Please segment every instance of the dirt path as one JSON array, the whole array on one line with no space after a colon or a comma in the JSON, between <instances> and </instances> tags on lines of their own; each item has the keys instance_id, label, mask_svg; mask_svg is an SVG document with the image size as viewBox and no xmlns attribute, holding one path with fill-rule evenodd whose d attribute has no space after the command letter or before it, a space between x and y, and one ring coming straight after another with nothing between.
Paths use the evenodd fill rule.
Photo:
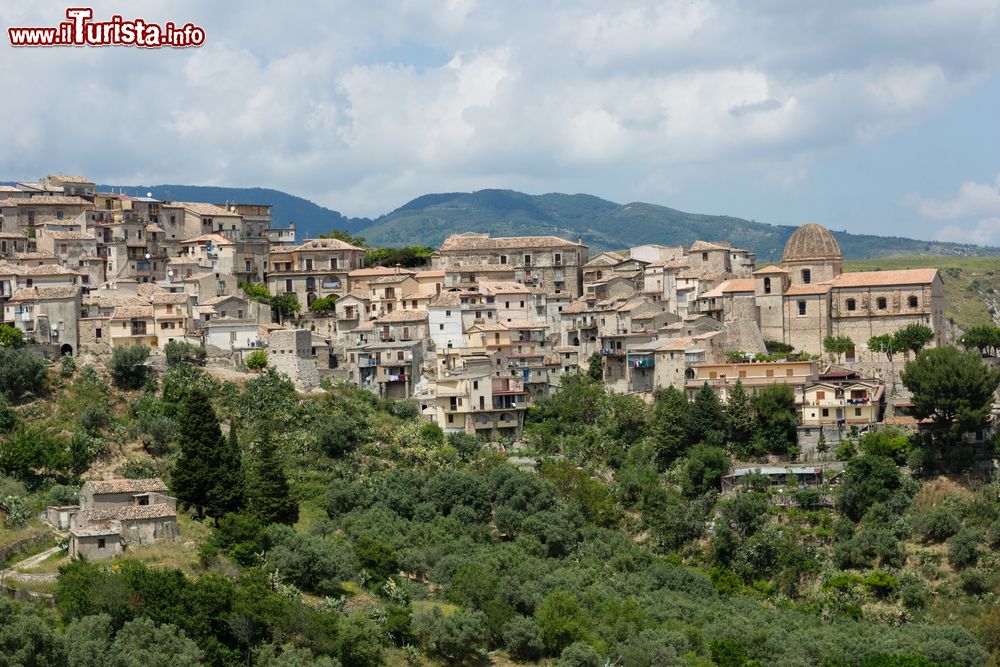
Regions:
<instances>
[{"instance_id":1,"label":"dirt path","mask_svg":"<svg viewBox=\"0 0 1000 667\"><path fill-rule=\"evenodd\" d=\"M0 571L0 581L14 580L21 581L55 581L57 574L52 573L40 574L29 574L20 571L24 569L29 569L38 565L48 557L60 551L62 547L56 546L25 559L15 564L10 568Z\"/></svg>"}]
</instances>

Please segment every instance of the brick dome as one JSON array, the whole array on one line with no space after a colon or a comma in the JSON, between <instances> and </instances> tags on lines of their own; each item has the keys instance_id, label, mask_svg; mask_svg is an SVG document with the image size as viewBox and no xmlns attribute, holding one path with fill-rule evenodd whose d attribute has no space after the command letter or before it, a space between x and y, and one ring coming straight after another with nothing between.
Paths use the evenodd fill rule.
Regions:
<instances>
[{"instance_id":1,"label":"brick dome","mask_svg":"<svg viewBox=\"0 0 1000 667\"><path fill-rule=\"evenodd\" d=\"M838 243L829 230L819 225L810 223L800 226L791 236L785 246L782 262L791 262L823 260L842 260L842 254Z\"/></svg>"}]
</instances>

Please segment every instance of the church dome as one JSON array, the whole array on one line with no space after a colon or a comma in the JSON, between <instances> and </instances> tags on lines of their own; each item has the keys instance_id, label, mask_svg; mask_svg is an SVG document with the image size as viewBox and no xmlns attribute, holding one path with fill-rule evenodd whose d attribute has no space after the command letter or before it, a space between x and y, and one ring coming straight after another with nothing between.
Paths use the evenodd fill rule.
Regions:
<instances>
[{"instance_id":1,"label":"church dome","mask_svg":"<svg viewBox=\"0 0 1000 667\"><path fill-rule=\"evenodd\" d=\"M782 262L786 262L826 260L842 260L842 254L838 243L829 230L819 225L811 223L800 226L791 236L785 246Z\"/></svg>"}]
</instances>

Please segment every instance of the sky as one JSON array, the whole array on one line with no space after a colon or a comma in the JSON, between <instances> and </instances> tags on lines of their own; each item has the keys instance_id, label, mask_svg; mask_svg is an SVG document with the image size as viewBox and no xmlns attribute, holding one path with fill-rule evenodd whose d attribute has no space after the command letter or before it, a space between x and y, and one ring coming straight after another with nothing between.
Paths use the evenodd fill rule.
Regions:
<instances>
[{"instance_id":1,"label":"sky","mask_svg":"<svg viewBox=\"0 0 1000 667\"><path fill-rule=\"evenodd\" d=\"M35 179L49 172L85 174L100 183L259 186L284 190L353 216L377 216L425 193L509 188L530 192L588 193L619 202L645 201L699 213L732 215L777 224L819 223L836 230L1000 245L1000 0L826 1L781 0L527 1L466 0L273 3L254 0L95 2L95 20L122 17L202 26L207 40L199 49L74 48L12 48L4 35L0 47L0 84L5 94L0 180ZM53 26L65 18L66 3L7 0L0 7L2 26Z\"/></svg>"}]
</instances>

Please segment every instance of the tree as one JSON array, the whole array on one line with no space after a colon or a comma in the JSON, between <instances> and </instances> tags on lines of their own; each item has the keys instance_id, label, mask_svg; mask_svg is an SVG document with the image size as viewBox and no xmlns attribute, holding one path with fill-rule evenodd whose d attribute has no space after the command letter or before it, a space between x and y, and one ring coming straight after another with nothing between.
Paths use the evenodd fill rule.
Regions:
<instances>
[{"instance_id":1,"label":"tree","mask_svg":"<svg viewBox=\"0 0 1000 667\"><path fill-rule=\"evenodd\" d=\"M778 454L789 454L797 451L797 435L798 417L794 393L790 386L784 383L773 383L763 387L753 396L752 403L756 416L757 432L767 444L770 452Z\"/></svg>"},{"instance_id":2,"label":"tree","mask_svg":"<svg viewBox=\"0 0 1000 667\"><path fill-rule=\"evenodd\" d=\"M700 443L690 449L681 477L681 484L683 492L690 497L703 495L709 491L719 489L721 479L729 470L731 462L725 451L721 448Z\"/></svg>"},{"instance_id":3,"label":"tree","mask_svg":"<svg viewBox=\"0 0 1000 667\"><path fill-rule=\"evenodd\" d=\"M518 615L511 618L503 627L503 638L504 646L513 658L520 661L534 661L539 658L544 648L539 627L534 619Z\"/></svg>"},{"instance_id":4,"label":"tree","mask_svg":"<svg viewBox=\"0 0 1000 667\"><path fill-rule=\"evenodd\" d=\"M968 328L960 339L960 343L967 349L976 348L981 355L985 356L988 352L995 356L1000 345L1000 328L992 325L977 325Z\"/></svg>"},{"instance_id":5,"label":"tree","mask_svg":"<svg viewBox=\"0 0 1000 667\"><path fill-rule=\"evenodd\" d=\"M873 352L886 354L888 361L892 362L894 354L898 351L893 335L888 334L870 337L867 343L868 349Z\"/></svg>"},{"instance_id":6,"label":"tree","mask_svg":"<svg viewBox=\"0 0 1000 667\"><path fill-rule=\"evenodd\" d=\"M657 393L651 430L654 442L653 446L658 467L664 469L685 452L690 444L687 427L689 404L683 393L671 385L670 387Z\"/></svg>"},{"instance_id":7,"label":"tree","mask_svg":"<svg viewBox=\"0 0 1000 667\"><path fill-rule=\"evenodd\" d=\"M195 667L202 664L203 652L183 631L171 624L156 625L151 619L139 617L127 623L118 631L110 651L112 658L110 665L114 667L147 667L154 664L165 667Z\"/></svg>"},{"instance_id":8,"label":"tree","mask_svg":"<svg viewBox=\"0 0 1000 667\"><path fill-rule=\"evenodd\" d=\"M0 394L10 400L16 400L27 393L38 393L44 386L46 371L45 362L38 356L26 350L0 346Z\"/></svg>"},{"instance_id":9,"label":"tree","mask_svg":"<svg viewBox=\"0 0 1000 667\"><path fill-rule=\"evenodd\" d=\"M902 381L912 394L912 415L919 419L932 418L934 430L941 444L956 442L962 434L975 431L985 426L992 407L994 391L1000 383L1000 374L984 365L979 355L969 352L961 352L956 348L947 346L928 349L919 353L915 360L908 361L902 373Z\"/></svg>"},{"instance_id":10,"label":"tree","mask_svg":"<svg viewBox=\"0 0 1000 667\"><path fill-rule=\"evenodd\" d=\"M257 371L262 370L268 366L268 359L267 352L262 349L256 349L249 353L246 358L245 361L246 366L251 370Z\"/></svg>"},{"instance_id":11,"label":"tree","mask_svg":"<svg viewBox=\"0 0 1000 667\"><path fill-rule=\"evenodd\" d=\"M556 664L556 667L599 667L603 664L600 656L595 649L585 642L579 641L568 646L561 652L560 657Z\"/></svg>"},{"instance_id":12,"label":"tree","mask_svg":"<svg viewBox=\"0 0 1000 667\"><path fill-rule=\"evenodd\" d=\"M588 377L596 382L603 382L603 358L600 352L594 351L588 359L587 374Z\"/></svg>"},{"instance_id":13,"label":"tree","mask_svg":"<svg viewBox=\"0 0 1000 667\"><path fill-rule=\"evenodd\" d=\"M176 366L184 363L200 365L205 363L206 351L203 347L186 342L180 341L169 341L164 347L164 351L168 367Z\"/></svg>"},{"instance_id":14,"label":"tree","mask_svg":"<svg viewBox=\"0 0 1000 667\"><path fill-rule=\"evenodd\" d=\"M300 312L301 306L295 293L285 293L283 294L275 295L271 297L269 302L273 313L279 323L290 317L294 316Z\"/></svg>"},{"instance_id":15,"label":"tree","mask_svg":"<svg viewBox=\"0 0 1000 667\"><path fill-rule=\"evenodd\" d=\"M900 464L905 463L906 455L910 448L910 438L905 432L897 428L892 427L866 433L859 438L859 448L863 453L888 457Z\"/></svg>"},{"instance_id":16,"label":"tree","mask_svg":"<svg viewBox=\"0 0 1000 667\"><path fill-rule=\"evenodd\" d=\"M750 396L746 391L741 380L737 379L736 383L730 391L725 411L727 429L728 433L728 440L733 451L741 454L745 452L746 447L754 433L756 424L753 405Z\"/></svg>"},{"instance_id":17,"label":"tree","mask_svg":"<svg viewBox=\"0 0 1000 667\"><path fill-rule=\"evenodd\" d=\"M254 481L249 494L249 511L265 525L276 523L291 525L298 521L299 509L297 500L292 496L288 483L284 465L277 448L269 437L264 437L256 448L255 474Z\"/></svg>"},{"instance_id":18,"label":"tree","mask_svg":"<svg viewBox=\"0 0 1000 667\"><path fill-rule=\"evenodd\" d=\"M335 229L328 233L320 234L319 238L324 239L333 239L342 241L361 248L368 248L368 246L365 238L361 236L355 236L351 234L347 228L340 230Z\"/></svg>"},{"instance_id":19,"label":"tree","mask_svg":"<svg viewBox=\"0 0 1000 667\"><path fill-rule=\"evenodd\" d=\"M13 348L21 347L24 343L23 335L20 329L10 325L3 323L0 326L0 346L4 347Z\"/></svg>"},{"instance_id":20,"label":"tree","mask_svg":"<svg viewBox=\"0 0 1000 667\"><path fill-rule=\"evenodd\" d=\"M329 296L315 299L309 306L310 311L317 313L327 313L334 310L337 299L337 295L331 295Z\"/></svg>"},{"instance_id":21,"label":"tree","mask_svg":"<svg viewBox=\"0 0 1000 667\"><path fill-rule=\"evenodd\" d=\"M855 522L859 520L874 503L884 503L903 489L904 481L901 473L893 460L882 456L867 454L853 460L846 466L837 502L838 509L846 516Z\"/></svg>"},{"instance_id":22,"label":"tree","mask_svg":"<svg viewBox=\"0 0 1000 667\"><path fill-rule=\"evenodd\" d=\"M912 351L914 355L918 354L927 344L934 340L934 331L929 327L919 323L913 323L897 331L893 336L894 344L896 349Z\"/></svg>"},{"instance_id":23,"label":"tree","mask_svg":"<svg viewBox=\"0 0 1000 667\"><path fill-rule=\"evenodd\" d=\"M228 437L220 453L218 464L219 469L206 507L206 513L210 516L217 519L227 514L239 511L244 506L246 495L245 476L242 464L241 450L238 442L235 424L231 422Z\"/></svg>"},{"instance_id":24,"label":"tree","mask_svg":"<svg viewBox=\"0 0 1000 667\"><path fill-rule=\"evenodd\" d=\"M828 335L823 340L823 346L825 351L836 356L838 363L842 355L854 349L854 342L849 336L843 335L834 336Z\"/></svg>"},{"instance_id":25,"label":"tree","mask_svg":"<svg viewBox=\"0 0 1000 667\"><path fill-rule=\"evenodd\" d=\"M251 301L262 303L268 303L270 300L270 294L266 286L260 283L250 283L244 282L239 285L246 297Z\"/></svg>"},{"instance_id":26,"label":"tree","mask_svg":"<svg viewBox=\"0 0 1000 667\"><path fill-rule=\"evenodd\" d=\"M242 470L239 464L238 447L234 447L233 436L228 444L223 438L218 420L207 393L201 387L195 387L183 398L178 413L180 453L173 472L173 485L178 498L185 503L196 508L199 517L204 517L207 508L215 519L229 512L236 511L242 503ZM223 484L230 488L219 488Z\"/></svg>"},{"instance_id":27,"label":"tree","mask_svg":"<svg viewBox=\"0 0 1000 667\"><path fill-rule=\"evenodd\" d=\"M725 416L719 399L714 390L705 382L699 390L688 410L687 430L689 442L694 443L722 444L725 438L726 426Z\"/></svg>"},{"instance_id":28,"label":"tree","mask_svg":"<svg viewBox=\"0 0 1000 667\"><path fill-rule=\"evenodd\" d=\"M109 368L113 383L121 389L133 390L142 388L145 384L150 370L146 364L151 349L146 346L139 344L129 346L115 347L109 362Z\"/></svg>"},{"instance_id":29,"label":"tree","mask_svg":"<svg viewBox=\"0 0 1000 667\"><path fill-rule=\"evenodd\" d=\"M581 607L578 599L573 593L560 589L555 589L549 593L536 608L535 617L540 629L542 641L547 651L552 654L558 654L566 647L589 636L588 627L588 615Z\"/></svg>"}]
</instances>

